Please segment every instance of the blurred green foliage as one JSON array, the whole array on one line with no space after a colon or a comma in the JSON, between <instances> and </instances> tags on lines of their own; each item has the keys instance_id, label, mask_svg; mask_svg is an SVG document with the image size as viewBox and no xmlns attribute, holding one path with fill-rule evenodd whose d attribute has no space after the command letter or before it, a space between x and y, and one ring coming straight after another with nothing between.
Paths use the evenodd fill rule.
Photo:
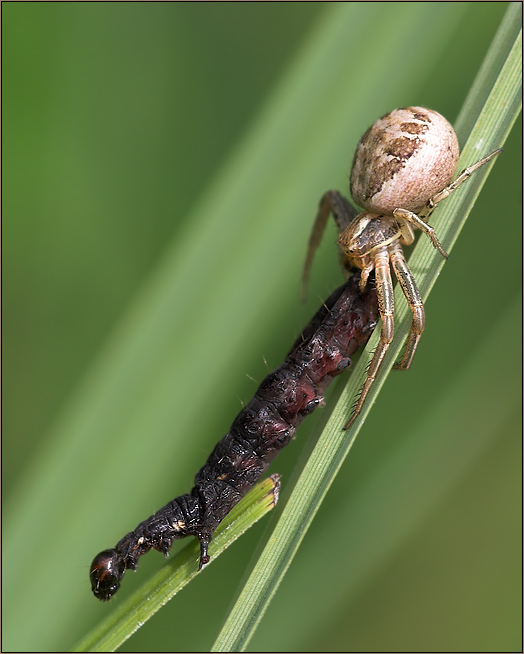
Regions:
<instances>
[{"instance_id":1,"label":"blurred green foliage","mask_svg":"<svg viewBox=\"0 0 524 654\"><path fill-rule=\"evenodd\" d=\"M354 146L364 129L389 108L412 104L432 107L454 121L508 4L501 3L224 3L12 3L3 6L4 358L3 474L5 511L4 648L14 651L66 650L112 606L95 604L87 583L89 560L169 499L190 489L193 475L256 386L244 373L259 381L282 357L319 302L340 280L331 229L315 265L308 305L297 302L301 264L318 197L329 187L344 189ZM411 373L391 376L251 645L252 650L350 650L355 651L518 650L520 634L520 410L511 398L520 397L521 132L515 127L427 304L427 329ZM412 433L423 442L425 418L455 396L456 412L441 416L443 428L456 431L457 449L478 408L491 401L474 386L479 368L508 401L501 412L494 404L490 440L465 473L403 539L393 539L387 556L355 578L351 554L359 548L358 526L378 516L375 493L389 484L388 471ZM223 622L264 525L258 524L126 643L126 651L208 650ZM348 34L335 65L325 71L327 89L331 76L340 81L340 94L326 96L316 87L275 146L268 128L286 114L279 103L326 24L337 19ZM318 416L305 423L296 440L271 467L286 480ZM266 175L254 185L248 174L260 154L250 147L262 128L272 146ZM227 216L213 216L213 198L236 181L239 201ZM124 579L123 596L163 561L153 553L141 561L139 575ZM300 182L301 168L284 163L309 158L318 151L317 174ZM493 334L515 358L500 374ZM331 150L323 149L332 124L340 137ZM347 542L337 542L339 522L348 526ZM347 132L339 128L338 110L347 113ZM254 196L263 215L244 209ZM301 188L288 202L286 188Z\"/></svg>"}]
</instances>

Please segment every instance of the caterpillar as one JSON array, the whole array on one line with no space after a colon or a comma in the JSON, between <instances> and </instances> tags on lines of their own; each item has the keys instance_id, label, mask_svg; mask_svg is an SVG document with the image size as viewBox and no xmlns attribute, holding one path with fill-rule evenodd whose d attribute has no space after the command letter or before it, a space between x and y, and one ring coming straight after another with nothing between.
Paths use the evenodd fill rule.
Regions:
<instances>
[{"instance_id":1,"label":"caterpillar","mask_svg":"<svg viewBox=\"0 0 524 654\"><path fill-rule=\"evenodd\" d=\"M332 379L350 366L352 354L365 344L377 322L378 308L375 285L368 283L362 291L359 287L360 275L360 270L326 300L295 342L284 362L263 380L251 401L240 411L229 431L218 443L204 465L195 476L194 486L190 493L175 498L121 539L114 548L104 550L95 557L90 568L90 579L93 593L99 600L107 601L116 593L127 568L136 571L139 558L153 548L167 556L174 540L194 534L200 541L199 569L209 562L208 548L217 526L260 477L280 450L289 443L302 420L324 402L324 394Z\"/></svg>"}]
</instances>

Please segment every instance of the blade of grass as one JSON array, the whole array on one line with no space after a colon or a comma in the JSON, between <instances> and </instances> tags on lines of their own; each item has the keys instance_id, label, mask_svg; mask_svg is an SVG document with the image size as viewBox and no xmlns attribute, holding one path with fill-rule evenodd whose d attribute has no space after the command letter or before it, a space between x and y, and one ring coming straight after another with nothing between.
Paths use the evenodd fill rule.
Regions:
<instances>
[{"instance_id":1,"label":"blade of grass","mask_svg":"<svg viewBox=\"0 0 524 654\"><path fill-rule=\"evenodd\" d=\"M72 651L78 652L91 651L101 652L114 651L199 573L198 564L200 549L198 540L195 539L169 560L164 567L85 637ZM210 549L211 563L240 536L274 507L277 503L280 486L279 475L273 475L255 486L229 514L219 526L216 532Z\"/></svg>"},{"instance_id":2,"label":"blade of grass","mask_svg":"<svg viewBox=\"0 0 524 654\"><path fill-rule=\"evenodd\" d=\"M463 481L494 448L504 449L512 442L513 455L521 459L521 424L509 429L508 414L520 415L521 391L519 382L507 387L504 382L518 353L509 348L500 348L500 342L519 343L522 299L517 297L502 309L479 345L483 357L469 356L466 364L453 372L445 386L427 402L418 420L407 421L401 434L387 427L387 435L369 434L370 439L383 443L389 437L395 444L386 455L376 452L375 463L364 477L355 461L347 462L341 472L349 482L352 471L359 476L358 493L346 494L344 485L338 478L327 499L337 505L336 529L329 525L324 516L318 515L286 577L249 647L250 651L268 651L265 629L271 615L271 627L277 632L280 651L337 651L457 651L441 643L455 641L449 633L436 635L430 631L421 642L422 646L402 647L407 640L404 634L393 644L394 635L374 634L383 643L382 647L361 649L355 627L347 629L345 641L335 648L332 640L322 648L317 625L333 625L333 615L345 616L354 625L354 612L372 587L385 603L375 607L375 623L383 626L385 619L409 623L422 617L438 591L431 582L417 593L420 611L416 617L410 613L417 601L410 593L410 572L431 566L433 576L442 577L450 595L467 596L473 589L453 576L453 568L467 568L454 549L469 550L475 547L475 538L472 533L468 542L452 543L446 532L441 530L449 516L438 522L442 506L457 501L457 487L462 490L462 502L471 509L467 520L475 521L471 514L483 513L482 506L489 496L502 513L509 513L515 522L515 538L519 532L520 512L517 498L514 507L492 495L498 484L494 474L485 485L486 492L477 494ZM288 633L274 618L278 606L285 605L291 595L311 595L311 580L302 579L299 571L309 563L320 579L313 598L287 611ZM408 595L386 587L398 564L397 557L406 558L406 547L417 564L403 569L398 582L408 585ZM435 552L416 550L426 528L433 535L435 549L442 549L443 557L435 561ZM478 588L488 587L489 572L484 570L477 549L472 574L476 572ZM400 604L393 608L384 598L391 591ZM438 624L441 614L452 610L448 605L442 613L438 610L428 620ZM485 359L495 353L488 375ZM475 598L464 611L475 614ZM338 548L339 556L333 561L333 545L342 543ZM293 627L296 622L303 625L299 637ZM481 643L483 637L476 632L469 637ZM382 414L378 422L387 424L389 416ZM514 588L520 586L520 576L516 573ZM460 651L480 651L476 647L464 648ZM323 634L329 637L329 627L324 627ZM511 609L513 604L510 599L505 607ZM515 609L519 611L519 593ZM494 528L485 526L487 534ZM495 647L489 651L506 651ZM518 567L520 559L511 562Z\"/></svg>"},{"instance_id":3,"label":"blade of grass","mask_svg":"<svg viewBox=\"0 0 524 654\"><path fill-rule=\"evenodd\" d=\"M265 549L258 560L231 613L213 647L213 651L244 651L289 565L335 475L348 452L409 331L410 319L408 308L401 303L401 292L398 288L395 296L397 308L397 335L364 410L348 434L341 430L348 416L348 407L363 383L365 372L379 338L378 329L360 360L312 454L300 476ZM467 122L474 123L458 164L462 168L502 145L521 109L521 73L522 39L518 21L518 10L514 4L509 7L506 17L493 43L480 74L472 88L457 124L459 140L465 139ZM460 231L489 171L487 166L457 191L436 214L433 222L445 248L450 250ZM410 265L414 271L422 296L426 299L444 263L426 239L421 238L410 259ZM486 85L485 79L495 79L491 88ZM476 114L478 118L473 122L470 117Z\"/></svg>"},{"instance_id":4,"label":"blade of grass","mask_svg":"<svg viewBox=\"0 0 524 654\"><path fill-rule=\"evenodd\" d=\"M195 208L185 227L138 293L135 302L68 401L12 495L5 517L5 558L11 563L4 573L4 591L7 597L4 642L19 650L63 648L66 629L88 614L87 565L106 537L115 539L154 508L155 497L163 503L176 492L186 490L194 470L204 459L208 448L195 424L203 415L214 426L208 447L217 440L215 410L202 412L203 402L218 395L218 388L226 385L225 373L245 371L245 345L254 340L255 329L281 328L279 309L297 306L298 288L283 281L296 278L303 255L304 221L328 179L346 169L349 146L365 123L367 110L355 101L355 85L342 83L355 49L365 45L370 30L379 27L382 52L388 52L387 66L375 50L366 72L355 66L355 82L377 106L390 106L428 77L465 10L462 3L422 3L414 4L340 3L327 6L326 13L240 144ZM424 41L428 52L423 60L409 59L395 47L400 34L420 33L429 22L434 28ZM27 563L34 555L34 543L29 534L38 534L38 553L46 563L37 573ZM142 492L141 487L157 490L163 484L160 496ZM174 489L167 480L183 478ZM191 446L198 457L186 454ZM271 316L266 307L277 307ZM69 543L64 549L55 543Z\"/></svg>"},{"instance_id":5,"label":"blade of grass","mask_svg":"<svg viewBox=\"0 0 524 654\"><path fill-rule=\"evenodd\" d=\"M263 347L255 335L251 304L239 310L239 297L263 305L263 328L284 330L283 319L292 314L296 330L309 315L297 318L296 285L287 281L297 279L311 208L328 180L347 170L350 143L355 142L369 117L368 106L391 108L419 91L447 46L467 3L340 3L329 6L335 30L327 34L330 51L311 58L315 69L304 76L302 52L292 73L299 75L299 94L292 76L285 75L277 95L244 145L195 212L178 248L172 248L137 297L136 303L98 359L85 384L80 385L34 460L39 462L21 479L6 538L5 556L11 565L3 573L9 613L4 623L17 650L62 648L72 641L63 635L95 615L87 581L87 563L109 536L118 537L133 524L177 491L186 490L193 471L207 455L207 447L193 417L202 413L203 398L219 396L218 386L228 387L230 375L243 371L251 340L259 358ZM348 61L378 23L381 52L375 48L365 67L352 66L356 84L340 84L341 74L348 75ZM433 28L425 37L425 57L408 59L396 46L404 33L422 33L429 22ZM173 363L172 352L179 341L188 353L205 353L197 362L193 356ZM34 542L28 534L38 534L38 556L47 563L37 570L26 563L34 558ZM247 276L228 266L233 258L251 263ZM198 457L187 458L185 447L197 441ZM190 327L184 332L172 315L177 312ZM246 234L250 231L257 248L246 248ZM272 122L283 107L285 116L273 130ZM218 438L216 425L208 439L209 447ZM192 247L194 268L185 265ZM183 477L178 486L173 489L169 480ZM287 309L269 314L269 305ZM206 322L212 325L211 335L202 328ZM159 479L166 480L159 496ZM289 330L281 347L288 345ZM169 258L181 265L169 265Z\"/></svg>"}]
</instances>

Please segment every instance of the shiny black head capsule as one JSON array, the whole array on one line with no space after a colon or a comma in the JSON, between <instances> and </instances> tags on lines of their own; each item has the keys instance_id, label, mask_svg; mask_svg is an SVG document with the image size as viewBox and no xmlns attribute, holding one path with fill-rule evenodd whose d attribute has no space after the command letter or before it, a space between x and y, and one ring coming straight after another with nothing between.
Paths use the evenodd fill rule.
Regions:
<instances>
[{"instance_id":1,"label":"shiny black head capsule","mask_svg":"<svg viewBox=\"0 0 524 654\"><path fill-rule=\"evenodd\" d=\"M125 566L124 561L115 549L109 549L101 552L95 557L91 565L90 572L90 579L93 593L100 601L108 601L116 592L120 586L120 582L124 575L125 571Z\"/></svg>"}]
</instances>

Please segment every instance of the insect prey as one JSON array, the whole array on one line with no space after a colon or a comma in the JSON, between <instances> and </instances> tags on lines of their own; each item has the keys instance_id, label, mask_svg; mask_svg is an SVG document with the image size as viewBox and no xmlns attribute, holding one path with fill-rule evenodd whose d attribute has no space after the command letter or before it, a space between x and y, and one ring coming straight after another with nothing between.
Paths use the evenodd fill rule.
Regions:
<instances>
[{"instance_id":1,"label":"insect prey","mask_svg":"<svg viewBox=\"0 0 524 654\"><path fill-rule=\"evenodd\" d=\"M136 570L139 557L153 548L167 556L174 540L190 535L196 536L200 542L200 569L209 561L208 548L217 526L260 477L280 450L289 443L301 421L323 403L325 392L332 379L350 366L352 354L367 342L377 320L377 300L374 287L369 284L360 289L360 271L346 283L335 291L321 307L296 341L283 364L273 371L263 380L251 401L240 411L229 431L219 442L195 478L195 485L190 493L175 498L121 539L114 548L104 550L95 557L90 567L90 577L93 594L100 600L109 600L117 591L127 569Z\"/></svg>"}]
</instances>

